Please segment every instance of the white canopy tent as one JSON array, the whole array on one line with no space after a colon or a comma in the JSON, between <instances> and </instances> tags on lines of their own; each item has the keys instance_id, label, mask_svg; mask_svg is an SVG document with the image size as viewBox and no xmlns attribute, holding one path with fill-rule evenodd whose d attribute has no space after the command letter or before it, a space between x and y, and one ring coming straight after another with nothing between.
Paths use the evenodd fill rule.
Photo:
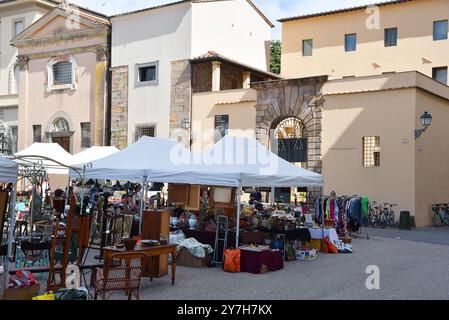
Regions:
<instances>
[{"instance_id":1,"label":"white canopy tent","mask_svg":"<svg viewBox=\"0 0 449 320\"><path fill-rule=\"evenodd\" d=\"M73 156L64 149L59 144L53 143L34 143L29 147L15 154L16 159L13 161L25 166L30 166L34 164L41 165L43 166L48 174L68 174L68 168L73 162Z\"/></svg>"},{"instance_id":2,"label":"white canopy tent","mask_svg":"<svg viewBox=\"0 0 449 320\"><path fill-rule=\"evenodd\" d=\"M295 166L280 158L268 150L253 138L247 138L227 136L217 143L200 154L193 155L187 150L175 141L145 137L124 150L102 159L93 162L84 168L85 178L128 180L138 181L143 178L143 182L185 183L217 186L238 187L240 192L242 186L297 187L323 187L323 179L321 175ZM240 219L240 197L238 197L239 202L238 206L237 219ZM74 165L73 167L82 170L84 165ZM76 176L72 169L69 175ZM239 230L237 230L237 243L239 235Z\"/></svg>"},{"instance_id":3,"label":"white canopy tent","mask_svg":"<svg viewBox=\"0 0 449 320\"><path fill-rule=\"evenodd\" d=\"M201 154L193 155L194 171L199 170L208 172L212 172L216 175L224 175L235 179L235 183L229 186L268 187L323 187L323 179L321 175L298 167L279 157L270 151L256 140L252 138L226 136L216 144L204 150Z\"/></svg>"},{"instance_id":4,"label":"white canopy tent","mask_svg":"<svg viewBox=\"0 0 449 320\"><path fill-rule=\"evenodd\" d=\"M200 163L201 169L209 172L214 171L216 175L223 174L234 177L237 181L238 192L237 221L240 221L241 205L240 199L242 187L317 187L322 188L324 183L322 175L300 168L279 157L270 151L253 138L226 136L216 144L205 150L200 154L193 156L193 163ZM239 225L237 222L236 246L238 247L240 231Z\"/></svg>"},{"instance_id":5,"label":"white canopy tent","mask_svg":"<svg viewBox=\"0 0 449 320\"><path fill-rule=\"evenodd\" d=\"M16 183L18 179L18 164L8 159L1 157L0 158L0 182L5 183Z\"/></svg>"},{"instance_id":6,"label":"white canopy tent","mask_svg":"<svg viewBox=\"0 0 449 320\"><path fill-rule=\"evenodd\" d=\"M71 165L75 165L80 164L87 163L104 158L120 151L119 149L114 146L94 146L81 152L73 156Z\"/></svg>"},{"instance_id":7,"label":"white canopy tent","mask_svg":"<svg viewBox=\"0 0 449 320\"><path fill-rule=\"evenodd\" d=\"M129 146L128 148L104 158L89 163L89 167L83 168L88 163L71 165L73 169L84 170L84 177L87 179L101 179L118 180L141 181L152 182L198 184L206 184L213 181L212 185L232 186L237 184L235 178L228 178L226 174L220 175L211 175L215 178L210 177L211 173L201 170L201 166L193 166L188 164L192 159L191 153L184 147L175 141L148 137L142 137L139 141ZM72 169L69 176L76 177L77 173Z\"/></svg>"}]
</instances>

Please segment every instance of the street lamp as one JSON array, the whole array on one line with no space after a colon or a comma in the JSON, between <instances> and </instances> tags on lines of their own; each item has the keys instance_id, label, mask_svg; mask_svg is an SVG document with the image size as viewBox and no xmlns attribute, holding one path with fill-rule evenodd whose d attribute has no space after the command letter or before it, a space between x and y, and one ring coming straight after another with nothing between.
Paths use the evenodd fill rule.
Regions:
<instances>
[{"instance_id":1,"label":"street lamp","mask_svg":"<svg viewBox=\"0 0 449 320\"><path fill-rule=\"evenodd\" d=\"M421 123L423 127L424 128L420 129L415 130L415 139L418 139L428 128L431 125L433 117L427 111L419 118L421 119Z\"/></svg>"},{"instance_id":2,"label":"street lamp","mask_svg":"<svg viewBox=\"0 0 449 320\"><path fill-rule=\"evenodd\" d=\"M181 124L182 128L188 130L190 127L190 120L188 118L184 118L184 119Z\"/></svg>"}]
</instances>

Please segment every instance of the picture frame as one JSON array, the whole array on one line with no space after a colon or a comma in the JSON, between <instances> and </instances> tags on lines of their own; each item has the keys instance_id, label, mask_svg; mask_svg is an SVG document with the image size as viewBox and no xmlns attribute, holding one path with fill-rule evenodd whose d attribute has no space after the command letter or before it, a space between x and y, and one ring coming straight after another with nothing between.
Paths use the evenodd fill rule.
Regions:
<instances>
[{"instance_id":1,"label":"picture frame","mask_svg":"<svg viewBox=\"0 0 449 320\"><path fill-rule=\"evenodd\" d=\"M234 188L224 187L213 187L211 190L211 205L215 207L224 208L233 208L235 205L235 197L236 193Z\"/></svg>"}]
</instances>

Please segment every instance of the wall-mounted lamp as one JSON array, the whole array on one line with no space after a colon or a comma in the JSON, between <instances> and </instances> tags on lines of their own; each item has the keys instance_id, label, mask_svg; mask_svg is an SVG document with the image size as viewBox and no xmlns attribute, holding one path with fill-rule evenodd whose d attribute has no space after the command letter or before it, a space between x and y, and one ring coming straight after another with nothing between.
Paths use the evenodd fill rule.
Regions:
<instances>
[{"instance_id":1,"label":"wall-mounted lamp","mask_svg":"<svg viewBox=\"0 0 449 320\"><path fill-rule=\"evenodd\" d=\"M187 130L190 129L190 120L188 118L184 118L184 119L181 124L182 128Z\"/></svg>"},{"instance_id":2,"label":"wall-mounted lamp","mask_svg":"<svg viewBox=\"0 0 449 320\"><path fill-rule=\"evenodd\" d=\"M421 123L423 127L424 128L420 129L415 130L415 139L418 139L428 128L431 125L433 117L427 111L419 118L421 119Z\"/></svg>"}]
</instances>

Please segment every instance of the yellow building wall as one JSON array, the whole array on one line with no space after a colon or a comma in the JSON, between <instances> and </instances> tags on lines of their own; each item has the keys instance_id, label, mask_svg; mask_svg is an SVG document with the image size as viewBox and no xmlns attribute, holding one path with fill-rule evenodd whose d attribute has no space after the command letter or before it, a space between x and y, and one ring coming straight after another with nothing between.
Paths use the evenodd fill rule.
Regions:
<instances>
[{"instance_id":1,"label":"yellow building wall","mask_svg":"<svg viewBox=\"0 0 449 320\"><path fill-rule=\"evenodd\" d=\"M215 115L229 115L229 135L240 136L255 137L256 117L256 92L251 89L238 89L236 90L229 90L217 92L210 92L194 94L192 100L192 128L194 139L192 147L192 152L199 152L203 149L215 143L212 133L215 128Z\"/></svg>"},{"instance_id":2,"label":"yellow building wall","mask_svg":"<svg viewBox=\"0 0 449 320\"><path fill-rule=\"evenodd\" d=\"M435 203L449 203L449 128L447 119L449 119L449 102L445 100L430 94L422 90L418 90L416 95L417 105L415 119L416 117L416 128L421 128L420 117L427 110L433 117L432 125L428 129L416 142L416 198L417 224L424 226L433 225L433 214L431 210L431 205Z\"/></svg>"},{"instance_id":3,"label":"yellow building wall","mask_svg":"<svg viewBox=\"0 0 449 320\"><path fill-rule=\"evenodd\" d=\"M415 151L414 136L416 88L406 89L346 94L324 95L322 145L323 172L325 183L325 193L328 194L332 191L336 191L338 195L367 195L371 201L396 203L399 207L394 209L398 220L400 211L410 211L413 216L415 212ZM381 167L363 167L363 148L362 137L380 136ZM326 92L326 84L322 91Z\"/></svg>"},{"instance_id":4,"label":"yellow building wall","mask_svg":"<svg viewBox=\"0 0 449 320\"><path fill-rule=\"evenodd\" d=\"M335 79L350 76L358 76L377 75L386 72L398 72L415 70L432 77L432 67L449 66L449 40L433 41L433 21L449 19L449 0L418 0L400 4L380 6L380 28L371 30L366 27L366 22L372 15L363 10L286 22L283 23L282 38L282 75L287 78L323 75L328 75ZM384 47L384 29L398 27L398 45L394 47ZM357 33L357 52L344 52L344 34ZM313 39L313 56L307 57L302 57L302 43L303 39Z\"/></svg>"}]
</instances>

